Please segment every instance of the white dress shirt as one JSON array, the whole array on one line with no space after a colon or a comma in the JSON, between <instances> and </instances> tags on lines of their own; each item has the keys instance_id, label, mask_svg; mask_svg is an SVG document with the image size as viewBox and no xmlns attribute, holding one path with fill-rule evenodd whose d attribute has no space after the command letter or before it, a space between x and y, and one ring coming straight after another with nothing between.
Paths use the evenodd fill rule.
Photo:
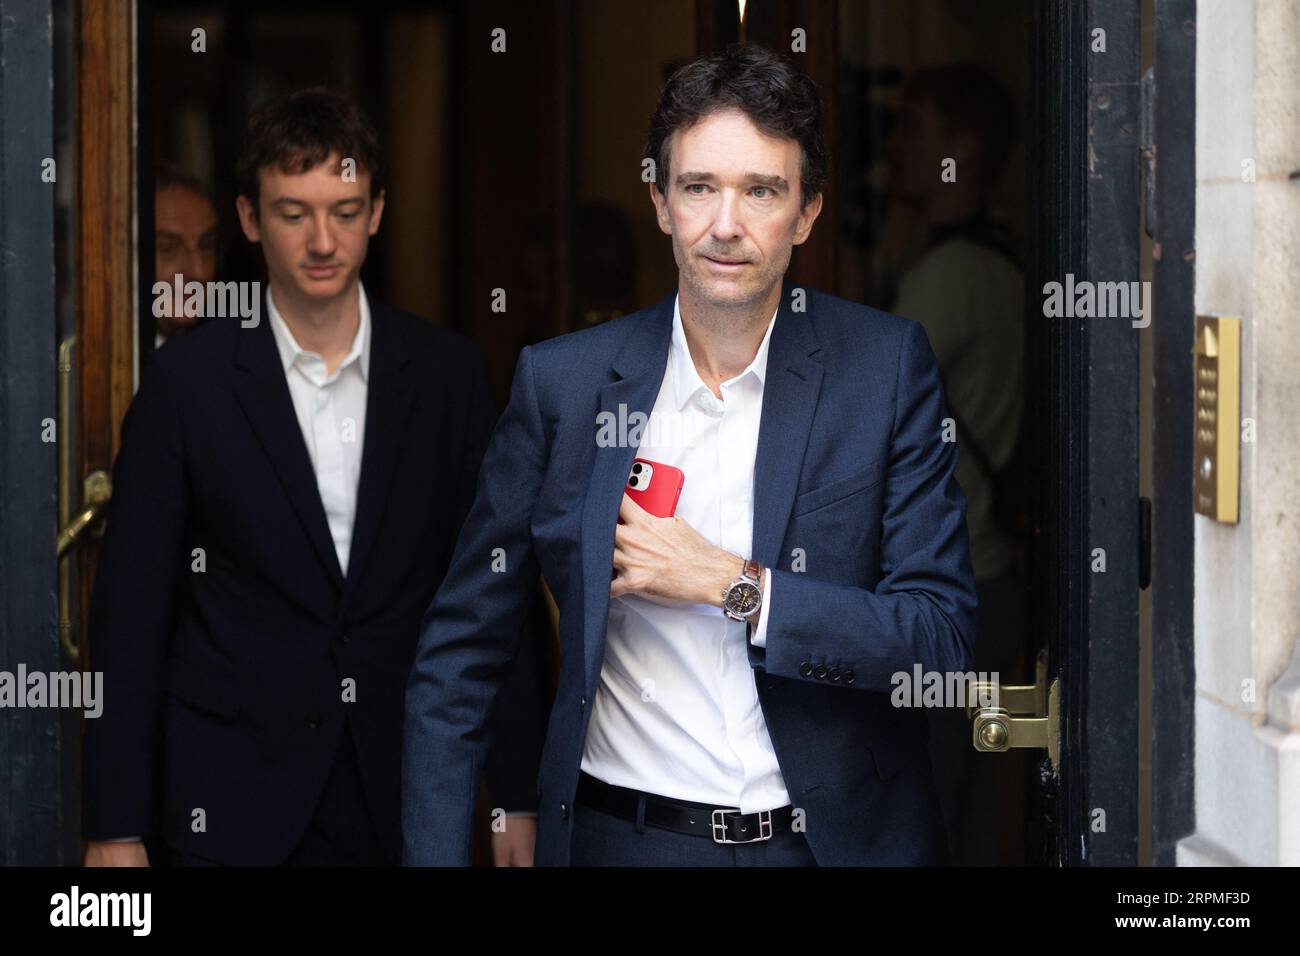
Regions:
<instances>
[{"instance_id":1,"label":"white dress shirt","mask_svg":"<svg viewBox=\"0 0 1300 956\"><path fill-rule=\"evenodd\" d=\"M358 282L359 323L350 351L332 374L327 374L325 360L320 354L302 350L274 303L273 290L268 288L267 303L270 324L281 359L294 409L309 455L341 570L347 573L362 458L369 371L371 318L366 293Z\"/></svg>"},{"instance_id":2,"label":"white dress shirt","mask_svg":"<svg viewBox=\"0 0 1300 956\"><path fill-rule=\"evenodd\" d=\"M759 701L746 646L748 624L732 620L717 606L673 604L637 594L610 600L605 655L584 747L582 770L608 783L684 800L740 809L746 813L778 808L790 803ZM753 361L742 373L720 385L723 398L719 400L701 379L689 352L678 307L675 303L672 336L664 377L653 410L643 429L636 456L680 468L686 476L676 513L713 544L748 559L752 554L754 469L773 316ZM753 642L764 647L772 590L765 580L764 608Z\"/></svg>"}]
</instances>

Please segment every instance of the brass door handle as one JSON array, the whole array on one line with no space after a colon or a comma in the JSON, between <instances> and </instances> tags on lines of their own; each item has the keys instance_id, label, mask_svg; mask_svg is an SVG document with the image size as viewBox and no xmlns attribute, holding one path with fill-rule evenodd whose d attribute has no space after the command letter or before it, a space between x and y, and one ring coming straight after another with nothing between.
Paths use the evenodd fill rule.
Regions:
<instances>
[{"instance_id":1,"label":"brass door handle","mask_svg":"<svg viewBox=\"0 0 1300 956\"><path fill-rule=\"evenodd\" d=\"M58 624L60 645L69 659L75 662L80 661L80 644L73 639L74 621L72 594L72 568L71 553L86 534L102 535L103 517L111 497L111 479L108 472L101 469L92 472L85 477L83 484L83 508L60 529L56 538L56 551L59 571Z\"/></svg>"},{"instance_id":2,"label":"brass door handle","mask_svg":"<svg viewBox=\"0 0 1300 956\"><path fill-rule=\"evenodd\" d=\"M1059 678L1046 682L1046 659L1040 655L1036 668L1037 678L1035 685L996 685L986 682L975 683L975 700L994 700L990 707L968 702L966 710L972 721L973 747L979 752L1001 752L1015 748L1046 748L1053 768L1059 767Z\"/></svg>"},{"instance_id":3,"label":"brass door handle","mask_svg":"<svg viewBox=\"0 0 1300 956\"><path fill-rule=\"evenodd\" d=\"M58 558L63 559L86 533L101 534L100 520L106 510L111 497L111 479L107 471L101 469L92 472L85 477L84 484L83 510L77 514L59 531L56 542L56 551Z\"/></svg>"},{"instance_id":4,"label":"brass door handle","mask_svg":"<svg viewBox=\"0 0 1300 956\"><path fill-rule=\"evenodd\" d=\"M56 557L58 568L58 627L60 646L71 662L80 662L80 645L74 638L73 571L72 552L85 535L102 533L103 516L111 496L111 476L104 469L92 471L83 478L81 511L73 515L72 487L75 483L75 430L73 420L76 374L77 337L71 334L60 343L57 359L57 409L56 436L58 452L58 511L60 527L56 536Z\"/></svg>"}]
</instances>

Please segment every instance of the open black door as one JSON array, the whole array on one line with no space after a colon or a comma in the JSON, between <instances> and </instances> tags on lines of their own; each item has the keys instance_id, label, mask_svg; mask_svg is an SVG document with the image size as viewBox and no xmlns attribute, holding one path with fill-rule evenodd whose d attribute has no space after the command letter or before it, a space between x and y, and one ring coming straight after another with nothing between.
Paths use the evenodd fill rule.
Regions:
<instances>
[{"instance_id":1,"label":"open black door","mask_svg":"<svg viewBox=\"0 0 1300 956\"><path fill-rule=\"evenodd\" d=\"M1033 84L1029 121L1030 261L1027 276L1028 498L1032 523L1027 601L1030 641L1041 639L1045 654L1040 699L1046 704L1048 743L1031 779L1030 864L1067 865L1136 865L1138 844L1138 597L1141 560L1139 525L1139 331L1148 302L1139 281L1141 101L1139 5L1128 0L1045 0L1035 5L1030 37Z\"/></svg>"}]
</instances>

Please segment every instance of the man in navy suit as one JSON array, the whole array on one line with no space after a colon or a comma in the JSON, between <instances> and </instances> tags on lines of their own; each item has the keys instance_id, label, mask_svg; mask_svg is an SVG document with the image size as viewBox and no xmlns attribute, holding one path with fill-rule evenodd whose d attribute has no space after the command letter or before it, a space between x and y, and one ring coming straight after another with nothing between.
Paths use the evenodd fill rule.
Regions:
<instances>
[{"instance_id":1,"label":"man in navy suit","mask_svg":"<svg viewBox=\"0 0 1300 956\"><path fill-rule=\"evenodd\" d=\"M826 162L815 86L783 58L751 46L692 62L669 79L652 120L646 155L657 172L649 193L680 268L678 289L648 310L527 348L520 355L509 404L491 438L473 506L447 576L427 613L408 689L403 791L404 863L461 865L468 861L474 788L484 757L484 725L513 657L527 583L541 567L561 610L562 665L541 764L537 863L565 865L892 865L946 863L945 835L926 748L928 724L922 711L890 706L895 674L967 672L976 603L953 443L944 440L947 415L935 358L919 324L783 282L793 246L805 242L821 208ZM635 458L685 472L675 516L652 516L624 493Z\"/></svg>"},{"instance_id":2,"label":"man in navy suit","mask_svg":"<svg viewBox=\"0 0 1300 956\"><path fill-rule=\"evenodd\" d=\"M399 790L404 691L423 613L444 571L468 507L495 415L482 354L466 338L373 300L358 279L383 211L382 159L373 128L352 102L322 90L307 90L270 102L251 115L240 162L238 210L246 238L261 245L270 281L254 320L216 317L157 351L126 417L104 547L90 614L92 667L104 673L104 714L86 725L83 833L90 865L147 865L146 837L161 834L173 862L187 865L396 864L400 859ZM529 863L532 853L541 720L524 653L498 719L507 728L488 768L492 802L512 819L491 838L498 863ZM510 627L528 629L523 612Z\"/></svg>"}]
</instances>

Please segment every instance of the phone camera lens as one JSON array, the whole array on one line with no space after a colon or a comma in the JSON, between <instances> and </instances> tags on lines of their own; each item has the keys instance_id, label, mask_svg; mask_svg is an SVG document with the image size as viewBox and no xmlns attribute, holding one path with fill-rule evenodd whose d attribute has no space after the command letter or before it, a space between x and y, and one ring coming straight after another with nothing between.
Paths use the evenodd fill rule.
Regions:
<instances>
[{"instance_id":1,"label":"phone camera lens","mask_svg":"<svg viewBox=\"0 0 1300 956\"><path fill-rule=\"evenodd\" d=\"M632 470L632 474L639 474L642 470L642 464L638 463L634 463Z\"/></svg>"}]
</instances>

